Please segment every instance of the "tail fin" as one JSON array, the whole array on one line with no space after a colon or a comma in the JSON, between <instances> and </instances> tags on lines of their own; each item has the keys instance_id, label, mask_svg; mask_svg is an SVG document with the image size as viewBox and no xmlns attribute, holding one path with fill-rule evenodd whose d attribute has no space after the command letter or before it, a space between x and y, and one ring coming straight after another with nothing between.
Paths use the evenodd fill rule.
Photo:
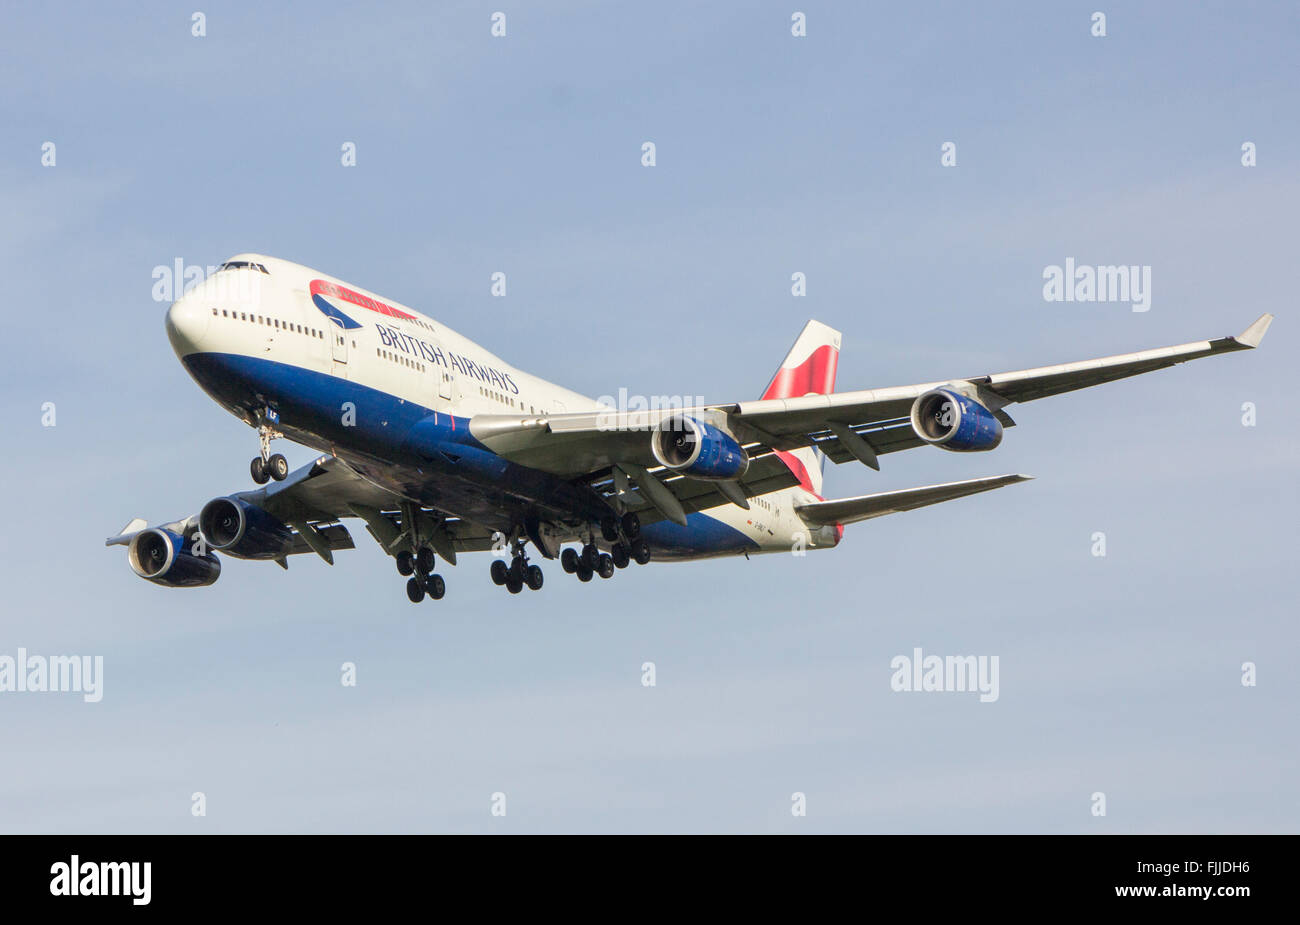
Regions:
<instances>
[{"instance_id":1,"label":"tail fin","mask_svg":"<svg viewBox=\"0 0 1300 925\"><path fill-rule=\"evenodd\" d=\"M818 321L809 320L762 395L763 400L799 397L811 394L830 394L834 389L841 338L841 333ZM788 452L778 451L778 455L784 460L806 490L820 497L825 457L811 447Z\"/></svg>"}]
</instances>

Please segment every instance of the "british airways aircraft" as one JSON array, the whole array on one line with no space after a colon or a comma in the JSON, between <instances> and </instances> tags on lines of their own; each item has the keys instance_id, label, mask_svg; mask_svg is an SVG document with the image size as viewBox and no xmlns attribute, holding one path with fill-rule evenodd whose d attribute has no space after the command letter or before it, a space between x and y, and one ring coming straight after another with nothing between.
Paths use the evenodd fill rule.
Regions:
<instances>
[{"instance_id":1,"label":"british airways aircraft","mask_svg":"<svg viewBox=\"0 0 1300 925\"><path fill-rule=\"evenodd\" d=\"M1014 484L1029 477L1011 474L833 500L821 496L823 463L855 460L878 470L880 455L925 445L955 452L992 451L1014 423L1005 407L1205 357L1258 346L1273 318L1265 313L1239 335L1035 369L852 392L834 393L841 334L809 320L759 400L681 407L615 408L527 374L429 316L304 266L254 253L233 257L168 308L166 334L186 371L215 402L257 430L261 449L249 467L256 488L212 498L196 514L152 528L138 517L105 543L126 546L130 566L140 577L167 587L207 586L220 577L219 553L286 564L294 554L313 553L332 565L334 551L354 547L345 519L357 519L396 563L411 602L444 597L446 581L434 571L439 559L453 567L462 553L492 550L491 579L512 593L543 587L543 573L527 550L585 581L610 577L628 564L834 547L846 525ZM270 444L283 436L324 454L294 472Z\"/></svg>"}]
</instances>

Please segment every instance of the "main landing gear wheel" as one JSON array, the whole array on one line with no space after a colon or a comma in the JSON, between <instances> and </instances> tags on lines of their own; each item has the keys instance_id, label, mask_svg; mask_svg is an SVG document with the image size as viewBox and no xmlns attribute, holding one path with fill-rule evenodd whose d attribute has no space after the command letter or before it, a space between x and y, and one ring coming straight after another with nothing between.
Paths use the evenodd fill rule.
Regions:
<instances>
[{"instance_id":1,"label":"main landing gear wheel","mask_svg":"<svg viewBox=\"0 0 1300 925\"><path fill-rule=\"evenodd\" d=\"M615 567L619 569L625 569L629 565L631 558L630 550L628 546L620 542L613 545L610 551L610 556Z\"/></svg>"},{"instance_id":2,"label":"main landing gear wheel","mask_svg":"<svg viewBox=\"0 0 1300 925\"><path fill-rule=\"evenodd\" d=\"M426 575L432 572L435 562L435 554L433 549L427 546L421 546L417 552L415 558L415 568L420 573Z\"/></svg>"},{"instance_id":3,"label":"main landing gear wheel","mask_svg":"<svg viewBox=\"0 0 1300 925\"><path fill-rule=\"evenodd\" d=\"M579 562L578 566L576 570L576 574L579 580L585 583L591 581L593 577L594 570L588 567L585 563Z\"/></svg>"},{"instance_id":4,"label":"main landing gear wheel","mask_svg":"<svg viewBox=\"0 0 1300 925\"><path fill-rule=\"evenodd\" d=\"M647 564L651 558L651 551L647 542L643 539L637 539L632 544L630 551L632 558L640 565Z\"/></svg>"},{"instance_id":5,"label":"main landing gear wheel","mask_svg":"<svg viewBox=\"0 0 1300 925\"><path fill-rule=\"evenodd\" d=\"M490 570L491 577L494 584L500 586L505 585L509 576L509 567L502 559L496 559L491 563Z\"/></svg>"},{"instance_id":6,"label":"main landing gear wheel","mask_svg":"<svg viewBox=\"0 0 1300 925\"><path fill-rule=\"evenodd\" d=\"M512 571L507 579L506 586L507 590L512 594L517 594L522 591L524 584L522 578L518 576Z\"/></svg>"},{"instance_id":7,"label":"main landing gear wheel","mask_svg":"<svg viewBox=\"0 0 1300 925\"><path fill-rule=\"evenodd\" d=\"M641 528L638 516L634 512L630 512L623 515L620 522L623 533L627 540L632 541L639 537Z\"/></svg>"},{"instance_id":8,"label":"main landing gear wheel","mask_svg":"<svg viewBox=\"0 0 1300 925\"><path fill-rule=\"evenodd\" d=\"M599 562L600 550L593 544L588 544L583 547L581 554L581 562L588 570L595 571Z\"/></svg>"},{"instance_id":9,"label":"main landing gear wheel","mask_svg":"<svg viewBox=\"0 0 1300 925\"><path fill-rule=\"evenodd\" d=\"M620 538L619 527L619 522L611 516L601 521L600 526L603 539L607 542L612 543L616 541Z\"/></svg>"},{"instance_id":10,"label":"main landing gear wheel","mask_svg":"<svg viewBox=\"0 0 1300 925\"><path fill-rule=\"evenodd\" d=\"M268 459L264 465L264 470L268 472L271 478L277 481L281 481L285 479L289 472L289 466L286 458L281 454L274 454Z\"/></svg>"},{"instance_id":11,"label":"main landing gear wheel","mask_svg":"<svg viewBox=\"0 0 1300 925\"><path fill-rule=\"evenodd\" d=\"M562 569L567 573L572 574L576 572L579 566L580 560L578 552L571 547L567 547L562 550L560 558Z\"/></svg>"},{"instance_id":12,"label":"main landing gear wheel","mask_svg":"<svg viewBox=\"0 0 1300 925\"><path fill-rule=\"evenodd\" d=\"M425 590L424 585L420 579L416 577L409 578L406 589L408 598L412 603L419 603L425 598Z\"/></svg>"},{"instance_id":13,"label":"main landing gear wheel","mask_svg":"<svg viewBox=\"0 0 1300 925\"><path fill-rule=\"evenodd\" d=\"M603 553L598 558L598 563L595 571L603 579L607 579L613 576L615 570L615 566L611 556Z\"/></svg>"},{"instance_id":14,"label":"main landing gear wheel","mask_svg":"<svg viewBox=\"0 0 1300 925\"><path fill-rule=\"evenodd\" d=\"M543 585L544 579L544 574L539 566L534 564L527 567L524 576L524 581L530 589L535 591L540 590Z\"/></svg>"},{"instance_id":15,"label":"main landing gear wheel","mask_svg":"<svg viewBox=\"0 0 1300 925\"><path fill-rule=\"evenodd\" d=\"M432 600L439 600L443 598L446 588L444 579L439 575L433 574L424 579L423 586L424 589Z\"/></svg>"},{"instance_id":16,"label":"main landing gear wheel","mask_svg":"<svg viewBox=\"0 0 1300 925\"><path fill-rule=\"evenodd\" d=\"M412 553L407 550L402 550L396 554L396 566L400 575L405 576L409 576L413 574L414 570L414 558Z\"/></svg>"},{"instance_id":17,"label":"main landing gear wheel","mask_svg":"<svg viewBox=\"0 0 1300 925\"><path fill-rule=\"evenodd\" d=\"M250 474L254 482L258 484L264 484L269 481L271 474L267 469L266 464L260 456L252 459L250 463Z\"/></svg>"}]
</instances>

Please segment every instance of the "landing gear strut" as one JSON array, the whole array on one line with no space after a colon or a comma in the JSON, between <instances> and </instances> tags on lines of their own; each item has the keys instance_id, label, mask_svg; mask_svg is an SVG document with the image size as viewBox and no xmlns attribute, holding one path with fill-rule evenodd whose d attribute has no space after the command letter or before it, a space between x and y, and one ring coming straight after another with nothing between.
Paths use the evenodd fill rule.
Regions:
<instances>
[{"instance_id":1,"label":"landing gear strut","mask_svg":"<svg viewBox=\"0 0 1300 925\"><path fill-rule=\"evenodd\" d=\"M289 469L287 460L282 454L270 454L270 441L281 436L268 422L279 418L274 411L266 409L258 416L261 420L257 427L261 454L250 462L250 475L256 484L265 484L270 478L280 482L287 476Z\"/></svg>"}]
</instances>

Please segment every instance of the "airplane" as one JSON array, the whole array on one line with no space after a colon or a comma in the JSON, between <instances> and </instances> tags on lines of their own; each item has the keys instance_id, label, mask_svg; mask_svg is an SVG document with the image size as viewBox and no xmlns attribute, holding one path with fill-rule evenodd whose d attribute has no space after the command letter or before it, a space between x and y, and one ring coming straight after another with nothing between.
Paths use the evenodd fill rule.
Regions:
<instances>
[{"instance_id":1,"label":"airplane","mask_svg":"<svg viewBox=\"0 0 1300 925\"><path fill-rule=\"evenodd\" d=\"M959 453L992 451L1015 423L1005 408L1196 359L1259 346L1273 318L1265 313L1239 335L1026 370L859 391L834 392L842 334L816 320L807 323L759 399L713 404L634 402L623 408L579 394L517 369L429 315L286 259L250 253L232 257L168 308L164 325L171 345L188 374L215 402L257 430L260 452L249 465L255 487L212 498L195 514L154 527L137 517L105 544L126 546L129 566L139 576L166 588L211 586L222 572L218 553L288 566L289 556L314 553L332 566L334 552L355 547L344 520L359 520L395 563L411 602L444 598L447 583L435 570L439 558L452 567L464 553L491 551L490 578L513 594L542 588L545 575L526 548L584 582L609 578L629 565L837 547L847 525L1016 484L1030 477L1011 474L828 500L821 495L825 461L856 461L879 471L882 455L925 445ZM271 444L284 437L323 454L294 472Z\"/></svg>"}]
</instances>

